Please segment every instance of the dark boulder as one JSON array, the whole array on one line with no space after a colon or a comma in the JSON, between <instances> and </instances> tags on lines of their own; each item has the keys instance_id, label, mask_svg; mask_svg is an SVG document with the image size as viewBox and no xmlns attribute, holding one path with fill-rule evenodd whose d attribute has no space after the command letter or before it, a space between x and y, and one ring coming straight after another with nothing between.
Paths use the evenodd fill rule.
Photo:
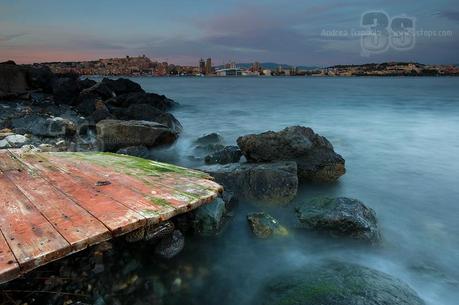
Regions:
<instances>
[{"instance_id":1,"label":"dark boulder","mask_svg":"<svg viewBox=\"0 0 459 305\"><path fill-rule=\"evenodd\" d=\"M324 137L317 134L310 128L299 126L288 127L278 132L270 131L259 134L251 134L238 138L237 142L243 153L249 162L269 162L281 160L295 161L298 165L298 171L299 177L306 180L321 181L335 181L345 173L345 161L340 155L334 152L332 144Z\"/></svg>"},{"instance_id":2,"label":"dark boulder","mask_svg":"<svg viewBox=\"0 0 459 305\"><path fill-rule=\"evenodd\" d=\"M413 289L403 282L385 273L358 265L334 262L329 262L322 265L309 265L301 269L282 274L267 282L256 296L253 304L268 305L373 305L424 305L424 302Z\"/></svg>"},{"instance_id":3,"label":"dark boulder","mask_svg":"<svg viewBox=\"0 0 459 305\"><path fill-rule=\"evenodd\" d=\"M167 111L174 107L177 103L163 95L160 95L153 93L137 92L128 93L119 95L115 98L111 98L108 102L108 104L117 107L126 108L131 105L136 104L147 104L162 111Z\"/></svg>"},{"instance_id":4,"label":"dark boulder","mask_svg":"<svg viewBox=\"0 0 459 305\"><path fill-rule=\"evenodd\" d=\"M82 90L89 88L97 84L97 82L88 78L84 78L86 79L79 80L79 85Z\"/></svg>"},{"instance_id":5,"label":"dark boulder","mask_svg":"<svg viewBox=\"0 0 459 305\"><path fill-rule=\"evenodd\" d=\"M53 82L56 76L50 69L49 67L42 65L33 65L28 67L28 79L31 89L41 89L44 93L53 94Z\"/></svg>"},{"instance_id":6,"label":"dark boulder","mask_svg":"<svg viewBox=\"0 0 459 305\"><path fill-rule=\"evenodd\" d=\"M78 98L81 90L80 84L77 75L72 75L68 76L62 77L57 77L53 79L52 86L54 98L54 102L57 104L61 104L74 105Z\"/></svg>"},{"instance_id":7,"label":"dark boulder","mask_svg":"<svg viewBox=\"0 0 459 305\"><path fill-rule=\"evenodd\" d=\"M142 121L101 120L96 126L99 148L104 151L116 151L119 149L131 146L136 146L143 145L147 147L154 147L162 145L172 144L177 139L178 135L176 132L166 126L156 122Z\"/></svg>"},{"instance_id":8,"label":"dark boulder","mask_svg":"<svg viewBox=\"0 0 459 305\"><path fill-rule=\"evenodd\" d=\"M77 111L83 115L88 116L92 114L96 109L96 105L97 101L104 101L111 98L115 96L115 93L107 86L101 83L97 83L91 87L85 89L80 92L77 102L77 108L76 106Z\"/></svg>"},{"instance_id":9,"label":"dark boulder","mask_svg":"<svg viewBox=\"0 0 459 305\"><path fill-rule=\"evenodd\" d=\"M222 228L223 224L224 215L226 211L225 204L224 200L220 198L216 198L215 200L198 208L194 212L194 221L193 223L194 231L199 234L204 236L211 235L215 235L219 233Z\"/></svg>"},{"instance_id":10,"label":"dark boulder","mask_svg":"<svg viewBox=\"0 0 459 305\"><path fill-rule=\"evenodd\" d=\"M236 146L226 146L221 150L217 151L206 156L204 160L206 164L222 164L235 163L239 162L240 158L241 158L242 154L241 150Z\"/></svg>"},{"instance_id":11,"label":"dark boulder","mask_svg":"<svg viewBox=\"0 0 459 305\"><path fill-rule=\"evenodd\" d=\"M240 163L235 163L223 165L211 165L199 167L199 170L209 173L216 181L224 186L226 190L232 191L237 198L275 204L284 204L289 202L296 196L298 185L297 168L295 162L277 162L273 163L262 163L258 164Z\"/></svg>"},{"instance_id":12,"label":"dark boulder","mask_svg":"<svg viewBox=\"0 0 459 305\"><path fill-rule=\"evenodd\" d=\"M184 129L180 123L172 114L164 112L148 104L131 104L127 109L119 108L112 108L117 117L121 119L132 120L141 120L157 122L167 126L178 133L180 133Z\"/></svg>"},{"instance_id":13,"label":"dark boulder","mask_svg":"<svg viewBox=\"0 0 459 305\"><path fill-rule=\"evenodd\" d=\"M93 124L105 119L115 119L115 118L110 112L108 108L103 101L99 100L96 100L94 104L94 111L88 118L90 124Z\"/></svg>"},{"instance_id":14,"label":"dark boulder","mask_svg":"<svg viewBox=\"0 0 459 305\"><path fill-rule=\"evenodd\" d=\"M333 236L344 236L372 243L378 242L381 238L377 223L375 212L371 209L367 207L359 200L343 197L333 198L322 197L315 198L297 206L296 209L297 216L302 226L308 229L327 233Z\"/></svg>"},{"instance_id":15,"label":"dark boulder","mask_svg":"<svg viewBox=\"0 0 459 305\"><path fill-rule=\"evenodd\" d=\"M130 93L135 93L137 92L144 93L144 91L139 84L125 78L119 78L115 80L107 78L104 78L101 82L102 85L106 86L118 96L119 95Z\"/></svg>"},{"instance_id":16,"label":"dark boulder","mask_svg":"<svg viewBox=\"0 0 459 305\"><path fill-rule=\"evenodd\" d=\"M73 121L59 117L52 117L47 115L41 114L31 113L19 117L13 118L9 121L13 130L17 133L23 134L27 133L32 134L37 136L48 137L73 136L76 132L77 126Z\"/></svg>"},{"instance_id":17,"label":"dark boulder","mask_svg":"<svg viewBox=\"0 0 459 305\"><path fill-rule=\"evenodd\" d=\"M28 78L28 73L25 67L14 64L9 63L0 64L0 99L13 98L20 94L24 94L29 89Z\"/></svg>"}]
</instances>

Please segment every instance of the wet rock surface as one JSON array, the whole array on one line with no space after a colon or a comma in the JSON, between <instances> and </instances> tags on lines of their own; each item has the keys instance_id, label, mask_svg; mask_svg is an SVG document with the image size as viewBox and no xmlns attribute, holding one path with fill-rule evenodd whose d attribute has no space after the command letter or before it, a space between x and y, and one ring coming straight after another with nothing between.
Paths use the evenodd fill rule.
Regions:
<instances>
[{"instance_id":1,"label":"wet rock surface","mask_svg":"<svg viewBox=\"0 0 459 305\"><path fill-rule=\"evenodd\" d=\"M385 273L354 264L332 262L317 266L309 266L278 276L267 283L259 293L254 304L269 305L292 305L296 304L309 305L364 305L425 305L424 301L405 283Z\"/></svg>"},{"instance_id":2,"label":"wet rock surface","mask_svg":"<svg viewBox=\"0 0 459 305\"><path fill-rule=\"evenodd\" d=\"M307 229L326 233L335 236L343 236L372 243L376 243L380 241L381 237L377 223L375 212L371 209L366 207L360 200L343 197L334 198L324 197L315 198L297 206L296 211L298 219L302 226Z\"/></svg>"},{"instance_id":3,"label":"wet rock surface","mask_svg":"<svg viewBox=\"0 0 459 305\"><path fill-rule=\"evenodd\" d=\"M292 126L277 132L270 131L259 134L253 134L242 136L237 139L237 143L248 162L269 162L282 160L295 161L298 166L298 174L301 179L316 181L335 181L345 173L345 161L340 155L334 152L332 144L324 137L317 134L310 128L299 126Z\"/></svg>"},{"instance_id":4,"label":"wet rock surface","mask_svg":"<svg viewBox=\"0 0 459 305\"><path fill-rule=\"evenodd\" d=\"M60 117L54 117L49 115L39 114L30 113L17 118L12 118L10 121L10 125L15 132L23 134L32 134L37 136L48 137L70 136L74 135L77 131L77 125L71 120Z\"/></svg>"},{"instance_id":5,"label":"wet rock surface","mask_svg":"<svg viewBox=\"0 0 459 305\"><path fill-rule=\"evenodd\" d=\"M75 74L53 74L48 67L41 65L17 65L13 62L0 63L0 129L8 128L15 134L28 137L30 141L23 141L23 145L30 144L37 146L44 144L53 146L55 142L65 141L68 145L65 149L61 147L57 150L96 150L96 124L104 120L139 121L146 121L163 124L173 132L167 134L163 133L159 141L162 145L173 143L183 128L179 121L171 114L166 112L178 104L163 95L152 93L146 93L137 83L125 78L113 79L104 78L100 83L89 79L81 79ZM153 144L150 137L143 143L136 141L132 143L120 142L109 149L114 150L131 146L144 144L149 147ZM3 147L20 147L21 141L5 141L1 143ZM98 137L104 139L104 136Z\"/></svg>"},{"instance_id":6,"label":"wet rock surface","mask_svg":"<svg viewBox=\"0 0 459 305\"><path fill-rule=\"evenodd\" d=\"M111 120L103 120L97 123L97 138L99 142L99 148L104 151L115 151L125 147L142 145L148 147L153 147L163 145L172 144L177 139L178 134L166 126L155 122L145 121L133 121Z\"/></svg>"},{"instance_id":7,"label":"wet rock surface","mask_svg":"<svg viewBox=\"0 0 459 305\"><path fill-rule=\"evenodd\" d=\"M215 178L216 181L224 186L228 190L232 191L236 197L246 199L267 203L278 204L284 204L289 202L296 196L298 185L297 168L295 162L275 162L273 163L260 163L256 164L244 163L238 163L223 165L211 165L199 167L198 169L208 173Z\"/></svg>"},{"instance_id":8,"label":"wet rock surface","mask_svg":"<svg viewBox=\"0 0 459 305\"><path fill-rule=\"evenodd\" d=\"M204 160L206 164L220 164L237 163L241 159L242 153L240 149L236 146L226 146L221 150L219 150L206 156Z\"/></svg>"},{"instance_id":9,"label":"wet rock surface","mask_svg":"<svg viewBox=\"0 0 459 305\"><path fill-rule=\"evenodd\" d=\"M199 157L204 157L209 154L217 151L222 150L225 148L224 141L223 137L217 133L211 133L202 136L198 138L194 141L194 153Z\"/></svg>"},{"instance_id":10,"label":"wet rock surface","mask_svg":"<svg viewBox=\"0 0 459 305\"><path fill-rule=\"evenodd\" d=\"M224 200L221 198L216 198L213 202L204 205L196 209L193 213L194 217L193 226L194 231L201 235L215 235L219 233L224 223L224 217L226 210L226 206Z\"/></svg>"},{"instance_id":11,"label":"wet rock surface","mask_svg":"<svg viewBox=\"0 0 459 305\"><path fill-rule=\"evenodd\" d=\"M247 219L251 229L255 236L259 238L266 239L275 236L284 236L288 235L288 230L278 222L275 218L268 214L263 212L259 212L255 213L247 214Z\"/></svg>"}]
</instances>

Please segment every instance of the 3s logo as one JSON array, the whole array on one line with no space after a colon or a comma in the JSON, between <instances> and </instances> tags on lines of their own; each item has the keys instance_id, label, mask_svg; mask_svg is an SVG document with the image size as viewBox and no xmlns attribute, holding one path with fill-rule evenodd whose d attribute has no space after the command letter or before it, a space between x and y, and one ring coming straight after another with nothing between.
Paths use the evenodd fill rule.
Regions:
<instances>
[{"instance_id":1,"label":"3s logo","mask_svg":"<svg viewBox=\"0 0 459 305\"><path fill-rule=\"evenodd\" d=\"M361 36L361 46L364 55L368 55L371 53L381 53L387 51L391 47L397 50L408 50L415 46L415 22L414 18L408 17L403 15L390 18L388 14L382 11L369 11L362 14L361 21L361 26L365 28L364 35Z\"/></svg>"}]
</instances>

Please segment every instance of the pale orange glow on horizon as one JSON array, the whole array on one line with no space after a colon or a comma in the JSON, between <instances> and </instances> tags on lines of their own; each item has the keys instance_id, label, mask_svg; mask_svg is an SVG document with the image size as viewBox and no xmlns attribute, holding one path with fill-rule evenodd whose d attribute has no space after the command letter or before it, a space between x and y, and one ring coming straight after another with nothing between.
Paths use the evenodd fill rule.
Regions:
<instances>
[{"instance_id":1,"label":"pale orange glow on horizon","mask_svg":"<svg viewBox=\"0 0 459 305\"><path fill-rule=\"evenodd\" d=\"M0 51L0 62L11 60L15 61L18 64L28 64L45 62L68 61L83 61L96 60L102 58L112 57L116 57L125 56L118 53L114 52L100 54L100 52L93 52L89 51L85 52L75 52L63 50L62 51L54 50L39 50L35 51L27 50L10 50L6 51Z\"/></svg>"}]
</instances>

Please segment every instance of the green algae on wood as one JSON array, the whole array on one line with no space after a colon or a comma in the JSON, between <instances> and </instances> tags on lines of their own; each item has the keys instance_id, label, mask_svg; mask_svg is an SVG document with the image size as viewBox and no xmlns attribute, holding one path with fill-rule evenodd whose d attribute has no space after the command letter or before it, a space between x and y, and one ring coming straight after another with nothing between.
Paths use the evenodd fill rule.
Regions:
<instances>
[{"instance_id":1,"label":"green algae on wood","mask_svg":"<svg viewBox=\"0 0 459 305\"><path fill-rule=\"evenodd\" d=\"M141 180L146 184L150 184L160 185L174 190L174 197L187 200L193 199L198 200L203 197L207 197L215 193L216 190L214 185L208 186L203 181L214 179L206 173L170 164L130 156L104 152L63 152L58 153L54 152L51 153L45 153L60 158L67 158L77 160L83 160L119 173L129 175ZM193 178L198 179L202 180L193 180ZM167 180L171 180L169 184Z\"/></svg>"},{"instance_id":2,"label":"green algae on wood","mask_svg":"<svg viewBox=\"0 0 459 305\"><path fill-rule=\"evenodd\" d=\"M104 166L111 166L115 165L125 169L141 170L147 175L159 175L165 173L176 173L184 176L205 179L212 179L211 176L205 173L166 163L125 155L106 152L83 152L85 153L77 152L52 152L53 155L61 157L65 157L78 158Z\"/></svg>"}]
</instances>

